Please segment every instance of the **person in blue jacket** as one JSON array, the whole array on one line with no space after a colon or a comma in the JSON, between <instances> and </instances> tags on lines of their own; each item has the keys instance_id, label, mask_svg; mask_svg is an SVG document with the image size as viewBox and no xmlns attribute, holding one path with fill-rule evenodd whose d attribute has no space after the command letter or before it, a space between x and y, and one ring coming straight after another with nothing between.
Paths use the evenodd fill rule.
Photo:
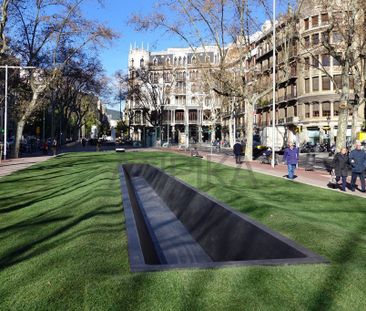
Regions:
<instances>
[{"instance_id":1,"label":"person in blue jacket","mask_svg":"<svg viewBox=\"0 0 366 311\"><path fill-rule=\"evenodd\" d=\"M361 192L365 192L365 181L366 159L366 153L361 148L361 144L360 142L356 142L354 151L353 149L349 156L349 161L351 165L352 170L351 185L351 191L355 191L356 184L356 180L358 176L359 177L361 182Z\"/></svg>"},{"instance_id":2,"label":"person in blue jacket","mask_svg":"<svg viewBox=\"0 0 366 311\"><path fill-rule=\"evenodd\" d=\"M292 180L294 179L295 171L296 168L298 164L299 155L299 151L298 148L295 147L293 143L289 143L287 148L285 149L283 158L283 162L287 164L288 168L288 179Z\"/></svg>"}]
</instances>

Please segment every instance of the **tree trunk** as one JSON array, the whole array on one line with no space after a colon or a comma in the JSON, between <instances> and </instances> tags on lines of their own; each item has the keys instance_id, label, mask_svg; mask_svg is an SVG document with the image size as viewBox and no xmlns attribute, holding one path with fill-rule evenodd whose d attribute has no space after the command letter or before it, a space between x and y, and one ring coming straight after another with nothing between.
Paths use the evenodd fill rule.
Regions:
<instances>
[{"instance_id":1,"label":"tree trunk","mask_svg":"<svg viewBox=\"0 0 366 311\"><path fill-rule=\"evenodd\" d=\"M15 158L17 158L19 157L20 145L23 132L25 124L25 117L23 116L17 123L16 128L16 132L15 143L14 148L12 152L12 156Z\"/></svg>"},{"instance_id":2,"label":"tree trunk","mask_svg":"<svg viewBox=\"0 0 366 311\"><path fill-rule=\"evenodd\" d=\"M357 139L357 134L358 116L358 111L359 105L357 104L352 107L352 123L351 138L352 144L356 144L355 143Z\"/></svg>"},{"instance_id":3,"label":"tree trunk","mask_svg":"<svg viewBox=\"0 0 366 311\"><path fill-rule=\"evenodd\" d=\"M246 100L245 103L245 110L246 114L245 121L245 132L246 136L245 155L245 161L252 161L253 159L253 108L253 104Z\"/></svg>"},{"instance_id":4,"label":"tree trunk","mask_svg":"<svg viewBox=\"0 0 366 311\"><path fill-rule=\"evenodd\" d=\"M32 98L28 105L27 104L26 110L17 124L16 139L15 145L14 147L13 156L18 159L19 155L20 141L23 134L24 127L28 119L32 114L37 106L38 102L38 98L43 91L44 91L48 84L44 83L45 84L39 84L36 86L32 86L33 93Z\"/></svg>"},{"instance_id":5,"label":"tree trunk","mask_svg":"<svg viewBox=\"0 0 366 311\"><path fill-rule=\"evenodd\" d=\"M0 31L0 37L1 41L0 42L1 47L0 49L0 53L4 54L6 52L7 48L7 44L6 40L5 29L8 19L8 9L10 1L11 0L3 0L3 2L1 8L1 12Z\"/></svg>"},{"instance_id":6,"label":"tree trunk","mask_svg":"<svg viewBox=\"0 0 366 311\"><path fill-rule=\"evenodd\" d=\"M336 148L338 152L344 147L346 146L347 139L346 138L348 122L348 107L347 102L341 102L340 107L342 104L345 105L345 108L339 108L338 122L337 139L336 144Z\"/></svg>"}]
</instances>

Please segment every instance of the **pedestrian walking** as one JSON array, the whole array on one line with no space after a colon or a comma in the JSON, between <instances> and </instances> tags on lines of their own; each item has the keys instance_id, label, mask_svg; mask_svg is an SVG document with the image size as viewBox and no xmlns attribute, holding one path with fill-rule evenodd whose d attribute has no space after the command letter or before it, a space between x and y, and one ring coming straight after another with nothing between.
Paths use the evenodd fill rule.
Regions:
<instances>
[{"instance_id":1,"label":"pedestrian walking","mask_svg":"<svg viewBox=\"0 0 366 311\"><path fill-rule=\"evenodd\" d=\"M361 182L361 192L365 192L365 181L366 159L366 153L361 148L361 144L360 142L356 142L354 151L353 149L349 156L349 161L351 165L352 170L351 183L351 191L355 191L357 177L359 177Z\"/></svg>"},{"instance_id":2,"label":"pedestrian walking","mask_svg":"<svg viewBox=\"0 0 366 311\"><path fill-rule=\"evenodd\" d=\"M52 148L53 156L57 155L56 154L57 148L57 142L56 138L55 138L52 143Z\"/></svg>"},{"instance_id":3,"label":"pedestrian walking","mask_svg":"<svg viewBox=\"0 0 366 311\"><path fill-rule=\"evenodd\" d=\"M287 164L288 168L288 179L293 180L295 176L295 169L297 168L299 156L299 151L297 147L295 147L293 143L289 143L287 148L285 149L283 159L284 164Z\"/></svg>"},{"instance_id":4,"label":"pedestrian walking","mask_svg":"<svg viewBox=\"0 0 366 311\"><path fill-rule=\"evenodd\" d=\"M346 147L342 147L344 148L341 148L340 152L335 155L332 164L335 176L336 176L335 180L337 184L341 179L341 189L342 191L346 191L347 178L349 165L348 151Z\"/></svg>"},{"instance_id":5,"label":"pedestrian walking","mask_svg":"<svg viewBox=\"0 0 366 311\"><path fill-rule=\"evenodd\" d=\"M239 141L236 141L236 142L233 147L233 152L235 156L236 165L237 164L241 164L242 147L242 146Z\"/></svg>"}]
</instances>

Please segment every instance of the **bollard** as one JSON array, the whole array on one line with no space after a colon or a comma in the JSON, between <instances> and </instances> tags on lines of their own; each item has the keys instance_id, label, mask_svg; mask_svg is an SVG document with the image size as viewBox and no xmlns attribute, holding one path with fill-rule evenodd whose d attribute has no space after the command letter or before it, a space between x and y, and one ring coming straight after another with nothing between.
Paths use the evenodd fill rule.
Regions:
<instances>
[{"instance_id":1,"label":"bollard","mask_svg":"<svg viewBox=\"0 0 366 311\"><path fill-rule=\"evenodd\" d=\"M315 154L311 154L309 152L306 156L305 170L308 171L312 171L314 170L315 160Z\"/></svg>"}]
</instances>

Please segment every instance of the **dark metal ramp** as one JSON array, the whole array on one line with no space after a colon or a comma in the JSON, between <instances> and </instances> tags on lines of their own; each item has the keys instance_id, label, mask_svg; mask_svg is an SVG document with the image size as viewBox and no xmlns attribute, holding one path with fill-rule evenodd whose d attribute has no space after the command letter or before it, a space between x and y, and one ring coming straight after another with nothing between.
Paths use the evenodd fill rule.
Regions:
<instances>
[{"instance_id":1,"label":"dark metal ramp","mask_svg":"<svg viewBox=\"0 0 366 311\"><path fill-rule=\"evenodd\" d=\"M131 180L135 190L135 194L149 232L161 263L179 264L196 263L202 263L212 261L200 245L196 242L183 225L155 191L146 181L143 177L132 177Z\"/></svg>"},{"instance_id":2,"label":"dark metal ramp","mask_svg":"<svg viewBox=\"0 0 366 311\"><path fill-rule=\"evenodd\" d=\"M132 271L150 271L166 269L195 267L200 268L210 268L231 265L267 265L290 264L317 263L327 262L327 260L304 247L255 221L247 216L236 211L210 197L185 183L155 167L145 164L125 164L120 168L121 178L121 186L126 223L130 264Z\"/></svg>"}]
</instances>

